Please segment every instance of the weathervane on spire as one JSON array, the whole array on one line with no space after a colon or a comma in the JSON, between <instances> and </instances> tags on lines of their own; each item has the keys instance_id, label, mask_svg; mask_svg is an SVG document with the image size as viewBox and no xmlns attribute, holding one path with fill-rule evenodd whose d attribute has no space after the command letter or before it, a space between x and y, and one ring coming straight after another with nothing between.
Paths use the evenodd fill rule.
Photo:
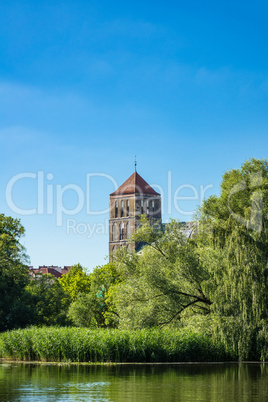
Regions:
<instances>
[{"instance_id":1,"label":"weathervane on spire","mask_svg":"<svg viewBox=\"0 0 268 402\"><path fill-rule=\"evenodd\" d=\"M136 154L135 156L134 166L135 168L135 173L137 170L136 169L137 165Z\"/></svg>"}]
</instances>

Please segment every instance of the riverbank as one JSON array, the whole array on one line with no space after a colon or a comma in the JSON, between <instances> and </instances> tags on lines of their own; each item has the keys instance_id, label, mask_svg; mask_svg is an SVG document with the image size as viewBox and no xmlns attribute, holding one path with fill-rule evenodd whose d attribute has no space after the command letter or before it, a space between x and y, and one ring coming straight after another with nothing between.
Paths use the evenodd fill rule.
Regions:
<instances>
[{"instance_id":1,"label":"riverbank","mask_svg":"<svg viewBox=\"0 0 268 402\"><path fill-rule=\"evenodd\" d=\"M0 358L0 365L19 364L30 365L57 366L61 367L64 366L68 367L69 366L120 366L172 366L183 366L194 365L198 366L202 365L206 366L207 365L211 366L212 365L218 366L225 365L241 365L245 364L250 365L267 365L268 362L252 361L218 361L196 362L80 362L60 361L36 361L18 360L14 360L6 358Z\"/></svg>"},{"instance_id":2,"label":"riverbank","mask_svg":"<svg viewBox=\"0 0 268 402\"><path fill-rule=\"evenodd\" d=\"M217 362L238 360L221 345L214 342L208 335L188 330L152 329L132 331L112 329L93 329L70 327L57 328L53 327L32 327L24 329L10 331L0 334L0 357L6 359L25 361L56 362L125 363L157 363L188 362L205 362L212 361Z\"/></svg>"}]
</instances>

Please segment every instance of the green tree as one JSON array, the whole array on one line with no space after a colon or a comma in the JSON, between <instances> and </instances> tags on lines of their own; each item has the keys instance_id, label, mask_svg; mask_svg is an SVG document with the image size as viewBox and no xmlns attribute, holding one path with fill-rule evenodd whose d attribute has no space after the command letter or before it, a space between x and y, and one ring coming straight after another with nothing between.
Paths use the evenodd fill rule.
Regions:
<instances>
[{"instance_id":1,"label":"green tree","mask_svg":"<svg viewBox=\"0 0 268 402\"><path fill-rule=\"evenodd\" d=\"M67 274L62 276L59 280L59 282L65 292L69 294L72 300L75 300L78 294L81 293L86 293L90 292L90 288L91 282L90 275L86 273L85 268L84 268L79 264L77 264L72 266L70 270Z\"/></svg>"},{"instance_id":2,"label":"green tree","mask_svg":"<svg viewBox=\"0 0 268 402\"><path fill-rule=\"evenodd\" d=\"M200 219L199 240L200 258L213 277L214 287L205 290L213 300L212 311L215 318L215 332L225 343L233 348L241 359L254 359L258 358L267 359L267 346L268 306L268 163L264 160L251 159L243 164L241 169L231 170L224 174L221 186L221 193L218 197L214 196L205 201L201 209Z\"/></svg>"},{"instance_id":3,"label":"green tree","mask_svg":"<svg viewBox=\"0 0 268 402\"><path fill-rule=\"evenodd\" d=\"M94 294L90 293L79 293L70 306L68 313L68 316L71 320L75 326L84 327L101 327L105 326L104 323L104 318L102 309L99 302Z\"/></svg>"},{"instance_id":4,"label":"green tree","mask_svg":"<svg viewBox=\"0 0 268 402\"><path fill-rule=\"evenodd\" d=\"M27 305L28 305L27 295L25 292L25 287L29 282L29 275L27 267L28 258L24 248L20 243L20 239L24 234L24 229L19 220L0 214L0 295L0 331L24 326L31 320L31 312Z\"/></svg>"},{"instance_id":5,"label":"green tree","mask_svg":"<svg viewBox=\"0 0 268 402\"><path fill-rule=\"evenodd\" d=\"M111 286L119 281L119 277L114 264L110 263L103 266L96 267L90 275L90 291L86 293L84 292L80 292L73 301L69 309L68 316L76 326L93 326L97 327L116 326L117 320L117 315L112 302L108 298L108 292Z\"/></svg>"},{"instance_id":6,"label":"green tree","mask_svg":"<svg viewBox=\"0 0 268 402\"><path fill-rule=\"evenodd\" d=\"M147 243L143 248L141 253L130 253L123 249L118 252L116 259L116 264L122 281L113 288L113 300L120 318L120 327L137 328L170 325L178 325L182 316L191 312L191 314L209 314L212 302L204 288L204 284L210 281L210 275L200 261L198 250L195 241L187 239L184 233L182 225L178 222L172 220L163 231L159 225L154 225L142 216L140 228L133 237L133 241Z\"/></svg>"},{"instance_id":7,"label":"green tree","mask_svg":"<svg viewBox=\"0 0 268 402\"><path fill-rule=\"evenodd\" d=\"M35 325L66 325L70 323L67 317L67 311L71 301L71 296L65 292L57 279L52 274L44 274L39 279L31 281L26 288L26 290L30 296L31 307L34 314L31 322Z\"/></svg>"},{"instance_id":8,"label":"green tree","mask_svg":"<svg viewBox=\"0 0 268 402\"><path fill-rule=\"evenodd\" d=\"M91 294L94 295L96 309L101 315L103 319L103 326L114 327L118 325L118 314L115 306L112 300L112 291L113 287L120 283L121 279L118 271L114 263L109 263L102 266L97 266L93 271L91 275Z\"/></svg>"}]
</instances>

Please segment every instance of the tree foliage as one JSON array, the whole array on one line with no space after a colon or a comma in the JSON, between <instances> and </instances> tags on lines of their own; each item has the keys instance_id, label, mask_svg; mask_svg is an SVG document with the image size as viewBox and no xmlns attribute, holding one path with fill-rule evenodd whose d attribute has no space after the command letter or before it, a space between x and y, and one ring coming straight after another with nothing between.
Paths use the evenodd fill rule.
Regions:
<instances>
[{"instance_id":1,"label":"tree foliage","mask_svg":"<svg viewBox=\"0 0 268 402\"><path fill-rule=\"evenodd\" d=\"M64 291L58 280L52 274L44 274L36 280L31 280L25 290L28 292L32 310L32 324L37 325L59 325L63 326L69 324L67 316L67 311L71 301L71 295Z\"/></svg>"},{"instance_id":2,"label":"tree foliage","mask_svg":"<svg viewBox=\"0 0 268 402\"><path fill-rule=\"evenodd\" d=\"M69 294L72 300L75 300L79 293L88 293L90 290L91 281L90 279L90 275L86 273L85 267L84 269L81 265L82 264L77 264L72 266L70 270L67 274L62 276L59 280L59 282L61 285L64 291Z\"/></svg>"},{"instance_id":3,"label":"tree foliage","mask_svg":"<svg viewBox=\"0 0 268 402\"><path fill-rule=\"evenodd\" d=\"M263 351L258 346L266 335L268 313L268 165L267 161L252 159L243 164L241 169L228 171L223 177L221 188L221 193L219 197L211 197L202 205L200 220L200 245L206 265L213 275L217 285L212 291L213 303L212 310L216 317L215 324L216 332L222 339L236 350L241 359L252 358L261 355L264 359Z\"/></svg>"},{"instance_id":4,"label":"tree foliage","mask_svg":"<svg viewBox=\"0 0 268 402\"><path fill-rule=\"evenodd\" d=\"M117 254L117 265L123 281L118 284L113 296L120 319L120 325L124 327L135 328L159 326L170 324L178 324L183 314L190 309L192 313L208 314L212 303L204 289L204 283L210 280L209 273L200 261L198 250L195 242L187 239L179 222L171 221L164 231L153 225L143 216L140 228L133 237L135 241L147 243L140 254L129 253L123 249Z\"/></svg>"},{"instance_id":5,"label":"tree foliage","mask_svg":"<svg viewBox=\"0 0 268 402\"><path fill-rule=\"evenodd\" d=\"M88 293L80 292L70 306L68 314L69 317L75 325L85 327L97 327L114 326L116 325L117 315L111 302L108 298L108 292L111 286L119 281L119 276L113 263L110 263L103 266L97 266L89 276L90 280L90 288Z\"/></svg>"},{"instance_id":6,"label":"tree foliage","mask_svg":"<svg viewBox=\"0 0 268 402\"><path fill-rule=\"evenodd\" d=\"M19 241L24 234L24 230L19 220L0 214L0 295L0 331L8 329L22 327L26 325L29 321L31 313L27 306L28 302L24 290L25 287L29 281L29 276L26 264L29 261L24 248Z\"/></svg>"},{"instance_id":7,"label":"tree foliage","mask_svg":"<svg viewBox=\"0 0 268 402\"><path fill-rule=\"evenodd\" d=\"M68 315L74 325L80 327L104 327L104 318L101 303L102 302L98 301L95 295L91 293L80 293L72 303L69 308Z\"/></svg>"}]
</instances>

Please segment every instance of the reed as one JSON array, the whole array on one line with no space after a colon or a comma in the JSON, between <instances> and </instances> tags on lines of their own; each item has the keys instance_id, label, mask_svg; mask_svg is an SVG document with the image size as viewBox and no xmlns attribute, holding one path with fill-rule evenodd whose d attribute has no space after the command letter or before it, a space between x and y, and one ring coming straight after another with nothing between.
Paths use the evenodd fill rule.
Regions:
<instances>
[{"instance_id":1,"label":"reed","mask_svg":"<svg viewBox=\"0 0 268 402\"><path fill-rule=\"evenodd\" d=\"M91 329L71 327L32 327L25 329L13 330L0 334L0 356L7 359L31 361L36 360L41 361L74 362L188 362L221 361L234 360L235 356L229 355L221 344L217 344L207 335L189 330L153 329L145 329L133 331L112 329Z\"/></svg>"}]
</instances>

